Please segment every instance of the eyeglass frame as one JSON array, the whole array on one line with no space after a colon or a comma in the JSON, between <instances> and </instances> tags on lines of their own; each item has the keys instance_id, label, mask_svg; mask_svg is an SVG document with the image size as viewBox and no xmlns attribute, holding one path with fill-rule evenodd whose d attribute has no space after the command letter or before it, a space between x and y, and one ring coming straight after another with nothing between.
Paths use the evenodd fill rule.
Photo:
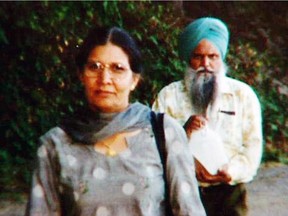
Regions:
<instances>
[{"instance_id":1,"label":"eyeglass frame","mask_svg":"<svg viewBox=\"0 0 288 216\"><path fill-rule=\"evenodd\" d=\"M112 79L114 79L119 80L124 78L128 71L131 71L131 69L127 67L120 63L115 63L105 64L100 61L87 61L87 62L84 66L84 72L83 72L87 77L92 78L99 78L99 77L105 70L105 68L109 69L107 70ZM89 68L96 65L97 65L98 63L99 68L97 69L93 69ZM122 68L121 70L117 71L117 67L116 69L114 68L113 70L113 66ZM91 66L89 67L89 64L91 64ZM90 72L89 74L86 72Z\"/></svg>"}]
</instances>

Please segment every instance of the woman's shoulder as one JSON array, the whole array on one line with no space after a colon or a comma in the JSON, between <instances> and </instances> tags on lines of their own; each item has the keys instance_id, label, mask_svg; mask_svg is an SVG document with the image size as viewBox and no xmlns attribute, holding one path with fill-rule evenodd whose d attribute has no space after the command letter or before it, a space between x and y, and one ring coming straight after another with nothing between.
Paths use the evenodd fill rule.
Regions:
<instances>
[{"instance_id":1,"label":"woman's shoulder","mask_svg":"<svg viewBox=\"0 0 288 216\"><path fill-rule=\"evenodd\" d=\"M62 128L58 126L56 126L50 129L41 136L41 138L48 138L58 136L62 136L66 134Z\"/></svg>"},{"instance_id":2,"label":"woman's shoulder","mask_svg":"<svg viewBox=\"0 0 288 216\"><path fill-rule=\"evenodd\" d=\"M168 114L163 112L153 111L151 112L154 112L156 116L162 114L163 116L163 123L164 128L171 127L173 127L174 129L174 127L182 130L183 128L181 124L174 118Z\"/></svg>"},{"instance_id":3,"label":"woman's shoulder","mask_svg":"<svg viewBox=\"0 0 288 216\"><path fill-rule=\"evenodd\" d=\"M172 126L179 127L183 128L182 127L175 118L172 117L168 114L164 113L164 120L165 124Z\"/></svg>"},{"instance_id":4,"label":"woman's shoulder","mask_svg":"<svg viewBox=\"0 0 288 216\"><path fill-rule=\"evenodd\" d=\"M164 114L164 127L165 133L169 138L171 134L174 134L179 137L179 139L187 139L185 131L182 125L174 118L167 114Z\"/></svg>"},{"instance_id":5,"label":"woman's shoulder","mask_svg":"<svg viewBox=\"0 0 288 216\"><path fill-rule=\"evenodd\" d=\"M63 129L58 126L55 126L49 130L40 137L40 142L45 143L51 143L49 142L57 143L57 142L69 139L69 138Z\"/></svg>"},{"instance_id":6,"label":"woman's shoulder","mask_svg":"<svg viewBox=\"0 0 288 216\"><path fill-rule=\"evenodd\" d=\"M183 156L189 152L188 145L187 146L188 142L187 136L183 127L173 118L167 114L164 114L163 125L165 142L165 146L168 154L173 158L180 156L180 155Z\"/></svg>"}]
</instances>

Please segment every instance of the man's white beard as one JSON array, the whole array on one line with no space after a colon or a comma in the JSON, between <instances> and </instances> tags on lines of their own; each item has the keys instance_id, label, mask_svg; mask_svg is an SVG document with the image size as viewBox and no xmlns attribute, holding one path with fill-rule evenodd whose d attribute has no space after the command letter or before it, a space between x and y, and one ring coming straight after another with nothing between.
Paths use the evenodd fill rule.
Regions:
<instances>
[{"instance_id":1,"label":"man's white beard","mask_svg":"<svg viewBox=\"0 0 288 216\"><path fill-rule=\"evenodd\" d=\"M221 85L222 81L225 76L227 69L226 65L223 63L219 71L214 71L208 68L201 67L195 70L190 67L187 68L184 81L185 82L185 86L189 93L191 100L192 105L198 114L202 114L202 115L206 116L207 108L209 104L213 107L218 98L219 90L219 86ZM207 71L209 72L202 72Z\"/></svg>"}]
</instances>

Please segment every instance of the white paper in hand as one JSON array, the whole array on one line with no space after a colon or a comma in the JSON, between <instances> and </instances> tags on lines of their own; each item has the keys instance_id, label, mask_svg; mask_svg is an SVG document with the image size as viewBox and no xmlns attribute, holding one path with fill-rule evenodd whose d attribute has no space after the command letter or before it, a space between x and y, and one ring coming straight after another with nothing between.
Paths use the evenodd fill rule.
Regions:
<instances>
[{"instance_id":1,"label":"white paper in hand","mask_svg":"<svg viewBox=\"0 0 288 216\"><path fill-rule=\"evenodd\" d=\"M206 169L210 174L215 175L220 167L227 163L228 163L228 159L225 153L222 141L220 137L213 131L208 127L205 127L205 128L195 131L192 133L189 141L189 145L191 149L191 151L193 155Z\"/></svg>"}]
</instances>

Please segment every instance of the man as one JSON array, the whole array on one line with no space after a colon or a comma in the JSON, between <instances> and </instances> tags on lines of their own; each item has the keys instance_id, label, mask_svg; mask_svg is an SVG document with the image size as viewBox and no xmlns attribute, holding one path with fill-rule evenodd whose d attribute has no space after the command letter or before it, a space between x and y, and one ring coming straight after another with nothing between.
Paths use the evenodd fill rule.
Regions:
<instances>
[{"instance_id":1,"label":"man","mask_svg":"<svg viewBox=\"0 0 288 216\"><path fill-rule=\"evenodd\" d=\"M219 19L206 17L198 19L188 25L180 36L179 41L179 55L187 64L184 80L171 83L160 91L153 105L154 110L167 113L178 120L184 127L188 137L191 137L204 128L212 130L221 139L221 147L224 153L227 158L227 162L220 167L216 173L212 174L201 164L197 157L195 157L195 166L197 178L199 182L201 198L208 216L215 215L225 215L229 216L240 215L247 215L248 210L246 200L246 193L245 184L253 179L261 162L262 149L261 110L259 101L255 93L247 84L225 76L227 67L224 61L228 47L229 33L227 26ZM210 152L210 155L217 155L220 151ZM191 140L190 145L201 144ZM208 145L212 146L214 138L210 137L212 141ZM205 133L208 139L209 133Z\"/></svg>"}]
</instances>

